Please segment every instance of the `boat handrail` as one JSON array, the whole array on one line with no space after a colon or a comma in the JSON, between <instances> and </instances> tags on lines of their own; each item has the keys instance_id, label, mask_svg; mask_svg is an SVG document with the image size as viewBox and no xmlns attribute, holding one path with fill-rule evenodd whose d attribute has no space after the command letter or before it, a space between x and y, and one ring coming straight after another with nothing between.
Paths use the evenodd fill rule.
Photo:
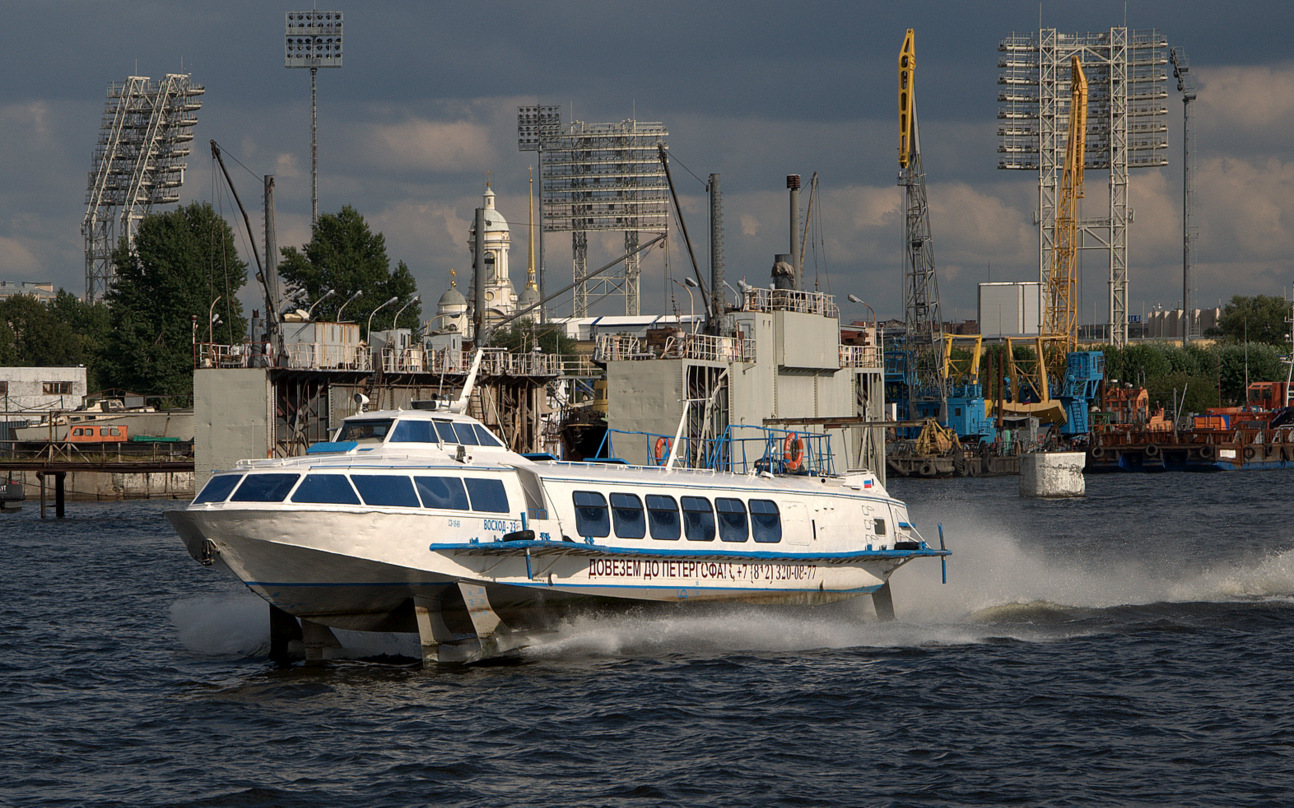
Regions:
<instances>
[{"instance_id":1,"label":"boat handrail","mask_svg":"<svg viewBox=\"0 0 1294 808\"><path fill-rule=\"evenodd\" d=\"M676 453L679 459L676 470L688 469L748 474L764 473L776 476L796 475L836 477L830 435L754 425L733 424L727 427L720 437L701 440L684 435ZM642 468L663 467L672 447L674 436L640 431L608 429L594 456L593 464L617 457L614 450L614 436L646 438L648 461Z\"/></svg>"}]
</instances>

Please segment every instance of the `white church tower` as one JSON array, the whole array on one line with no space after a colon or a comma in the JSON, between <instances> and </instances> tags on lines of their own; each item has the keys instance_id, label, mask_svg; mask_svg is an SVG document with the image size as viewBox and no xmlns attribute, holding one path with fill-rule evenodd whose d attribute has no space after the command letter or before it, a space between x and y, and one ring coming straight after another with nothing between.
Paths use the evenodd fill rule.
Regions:
<instances>
[{"instance_id":1,"label":"white church tower","mask_svg":"<svg viewBox=\"0 0 1294 808\"><path fill-rule=\"evenodd\" d=\"M484 253L484 301L485 311L483 321L487 323L508 317L516 311L517 294L509 275L510 230L507 221L495 207L495 195L488 181L483 198L485 229L483 249ZM475 256L476 244L475 219L469 229L468 247L470 256ZM469 301L469 305L474 305L474 301Z\"/></svg>"}]
</instances>

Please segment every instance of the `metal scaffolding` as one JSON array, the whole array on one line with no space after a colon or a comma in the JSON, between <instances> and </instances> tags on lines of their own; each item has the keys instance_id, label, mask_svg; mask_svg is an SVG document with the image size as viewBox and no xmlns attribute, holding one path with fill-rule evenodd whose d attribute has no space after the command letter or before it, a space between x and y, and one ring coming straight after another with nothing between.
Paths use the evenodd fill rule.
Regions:
<instances>
[{"instance_id":1,"label":"metal scaffolding","mask_svg":"<svg viewBox=\"0 0 1294 808\"><path fill-rule=\"evenodd\" d=\"M110 85L98 143L94 152L87 194L87 211L81 228L85 240L86 274L85 300L89 303L104 297L114 277L111 254L123 236L132 247L136 228L154 204L178 203L197 114L204 88L191 83L189 74L168 74L157 83L146 77L131 76L123 83Z\"/></svg>"},{"instance_id":2,"label":"metal scaffolding","mask_svg":"<svg viewBox=\"0 0 1294 808\"><path fill-rule=\"evenodd\" d=\"M1007 37L999 43L999 146L999 168L1039 172L1039 273L1042 280L1053 248L1057 199L1069 115L1070 71L1066 69L1072 56L1077 56L1088 79L1090 91L1085 167L1109 170L1109 217L1079 221L1080 239L1091 239L1095 249L1109 252L1108 337L1114 345L1126 345L1128 324L1127 293L1127 229L1132 217L1128 193L1130 168L1167 166L1167 40L1156 31L1133 31L1117 26L1101 33L1062 34L1053 29Z\"/></svg>"},{"instance_id":3,"label":"metal scaffolding","mask_svg":"<svg viewBox=\"0 0 1294 808\"><path fill-rule=\"evenodd\" d=\"M572 237L575 317L587 316L590 299L623 294L625 315L640 314L638 247L641 233L660 235L668 231L669 193L664 170L658 158L658 145L665 143L668 133L663 124L626 120L616 124L588 124L577 121L566 127L537 127L522 134L543 141L532 146L540 155L542 231L547 232L570 232ZM629 255L620 272L589 280L587 265L588 232L593 231L623 231L625 250ZM525 138L520 147L528 151Z\"/></svg>"}]
</instances>

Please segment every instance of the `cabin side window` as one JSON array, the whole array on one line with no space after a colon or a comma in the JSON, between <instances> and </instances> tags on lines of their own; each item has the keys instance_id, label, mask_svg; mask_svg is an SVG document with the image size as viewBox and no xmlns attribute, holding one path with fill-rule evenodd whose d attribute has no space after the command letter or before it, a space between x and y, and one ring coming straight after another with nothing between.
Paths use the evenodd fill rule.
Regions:
<instances>
[{"instance_id":1,"label":"cabin side window","mask_svg":"<svg viewBox=\"0 0 1294 808\"><path fill-rule=\"evenodd\" d=\"M658 540L678 540L681 535L681 523L679 515L678 505L673 497L662 495L650 495L646 496L648 519L652 538Z\"/></svg>"},{"instance_id":2,"label":"cabin side window","mask_svg":"<svg viewBox=\"0 0 1294 808\"><path fill-rule=\"evenodd\" d=\"M430 421L408 419L404 419L396 422L389 442L436 443L436 438Z\"/></svg>"},{"instance_id":3,"label":"cabin side window","mask_svg":"<svg viewBox=\"0 0 1294 808\"><path fill-rule=\"evenodd\" d=\"M715 523L713 511L710 501L706 497L684 496L681 499L683 515L684 532L688 541L713 541L715 537Z\"/></svg>"},{"instance_id":4,"label":"cabin side window","mask_svg":"<svg viewBox=\"0 0 1294 808\"><path fill-rule=\"evenodd\" d=\"M579 536L586 538L597 538L609 536L610 531L610 523L606 501L601 493L587 491L575 491L573 495L576 517L576 531Z\"/></svg>"},{"instance_id":5,"label":"cabin side window","mask_svg":"<svg viewBox=\"0 0 1294 808\"><path fill-rule=\"evenodd\" d=\"M417 508L420 504L409 477L390 475L367 475L353 474L351 479L366 505L388 507L410 507Z\"/></svg>"},{"instance_id":6,"label":"cabin side window","mask_svg":"<svg viewBox=\"0 0 1294 808\"><path fill-rule=\"evenodd\" d=\"M198 496L194 499L194 503L223 502L234 489L242 478L241 475L233 474L219 475L211 477Z\"/></svg>"},{"instance_id":7,"label":"cabin side window","mask_svg":"<svg viewBox=\"0 0 1294 808\"><path fill-rule=\"evenodd\" d=\"M296 474L282 474L262 473L247 475L232 496L230 501L243 502L282 502L302 475Z\"/></svg>"},{"instance_id":8,"label":"cabin side window","mask_svg":"<svg viewBox=\"0 0 1294 808\"><path fill-rule=\"evenodd\" d=\"M465 511L470 509L469 501L462 479L454 477L435 477L419 476L414 478L415 485L425 508Z\"/></svg>"},{"instance_id":9,"label":"cabin side window","mask_svg":"<svg viewBox=\"0 0 1294 808\"><path fill-rule=\"evenodd\" d=\"M473 510L477 511L499 513L507 513L509 509L508 499L503 481L495 479L477 479L467 478L465 482Z\"/></svg>"},{"instance_id":10,"label":"cabin side window","mask_svg":"<svg viewBox=\"0 0 1294 808\"><path fill-rule=\"evenodd\" d=\"M642 503L638 496L626 493L611 493L610 498L615 535L620 538L640 539L644 537L646 532L646 523L643 511Z\"/></svg>"},{"instance_id":11,"label":"cabin side window","mask_svg":"<svg viewBox=\"0 0 1294 808\"><path fill-rule=\"evenodd\" d=\"M874 522L874 534L878 537L883 537L887 535L887 528L885 519L881 518L877 518L873 520Z\"/></svg>"},{"instance_id":12,"label":"cabin side window","mask_svg":"<svg viewBox=\"0 0 1294 808\"><path fill-rule=\"evenodd\" d=\"M782 535L782 529L779 510L777 504L770 500L751 499L749 503L749 507L752 531L755 543L775 543L780 542Z\"/></svg>"},{"instance_id":13,"label":"cabin side window","mask_svg":"<svg viewBox=\"0 0 1294 808\"><path fill-rule=\"evenodd\" d=\"M719 497L714 500L718 517L719 536L722 541L729 542L745 542L749 534L746 507L740 499Z\"/></svg>"},{"instance_id":14,"label":"cabin side window","mask_svg":"<svg viewBox=\"0 0 1294 808\"><path fill-rule=\"evenodd\" d=\"M360 500L348 479L342 474L307 474L292 496L292 502L297 503L359 505Z\"/></svg>"}]
</instances>

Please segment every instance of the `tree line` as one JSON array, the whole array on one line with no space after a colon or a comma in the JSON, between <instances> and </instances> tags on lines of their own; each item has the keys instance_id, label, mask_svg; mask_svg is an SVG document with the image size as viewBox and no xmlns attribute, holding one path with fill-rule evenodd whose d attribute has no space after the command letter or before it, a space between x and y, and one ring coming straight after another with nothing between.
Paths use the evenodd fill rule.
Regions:
<instances>
[{"instance_id":1,"label":"tree line","mask_svg":"<svg viewBox=\"0 0 1294 808\"><path fill-rule=\"evenodd\" d=\"M209 203L197 203L145 217L137 229L133 250L122 240L111 255L116 277L103 302L87 303L61 288L48 305L27 294L0 300L0 366L86 366L89 390L118 389L181 400L193 395L194 341L236 345L252 338L239 296L248 281L249 267L237 253L233 230ZM283 247L278 272L288 292L277 304L286 310L306 309L330 291L334 292L312 312L315 320L335 317L341 305L359 291L345 308L345 317L367 329L371 313L373 330L389 329L401 307L400 324L408 327L421 321L421 306L413 300L417 287L404 261L391 268L382 234L373 232L356 209L347 206L334 214L321 214L312 229L312 240L301 248ZM398 302L383 306L393 296Z\"/></svg>"}]
</instances>

